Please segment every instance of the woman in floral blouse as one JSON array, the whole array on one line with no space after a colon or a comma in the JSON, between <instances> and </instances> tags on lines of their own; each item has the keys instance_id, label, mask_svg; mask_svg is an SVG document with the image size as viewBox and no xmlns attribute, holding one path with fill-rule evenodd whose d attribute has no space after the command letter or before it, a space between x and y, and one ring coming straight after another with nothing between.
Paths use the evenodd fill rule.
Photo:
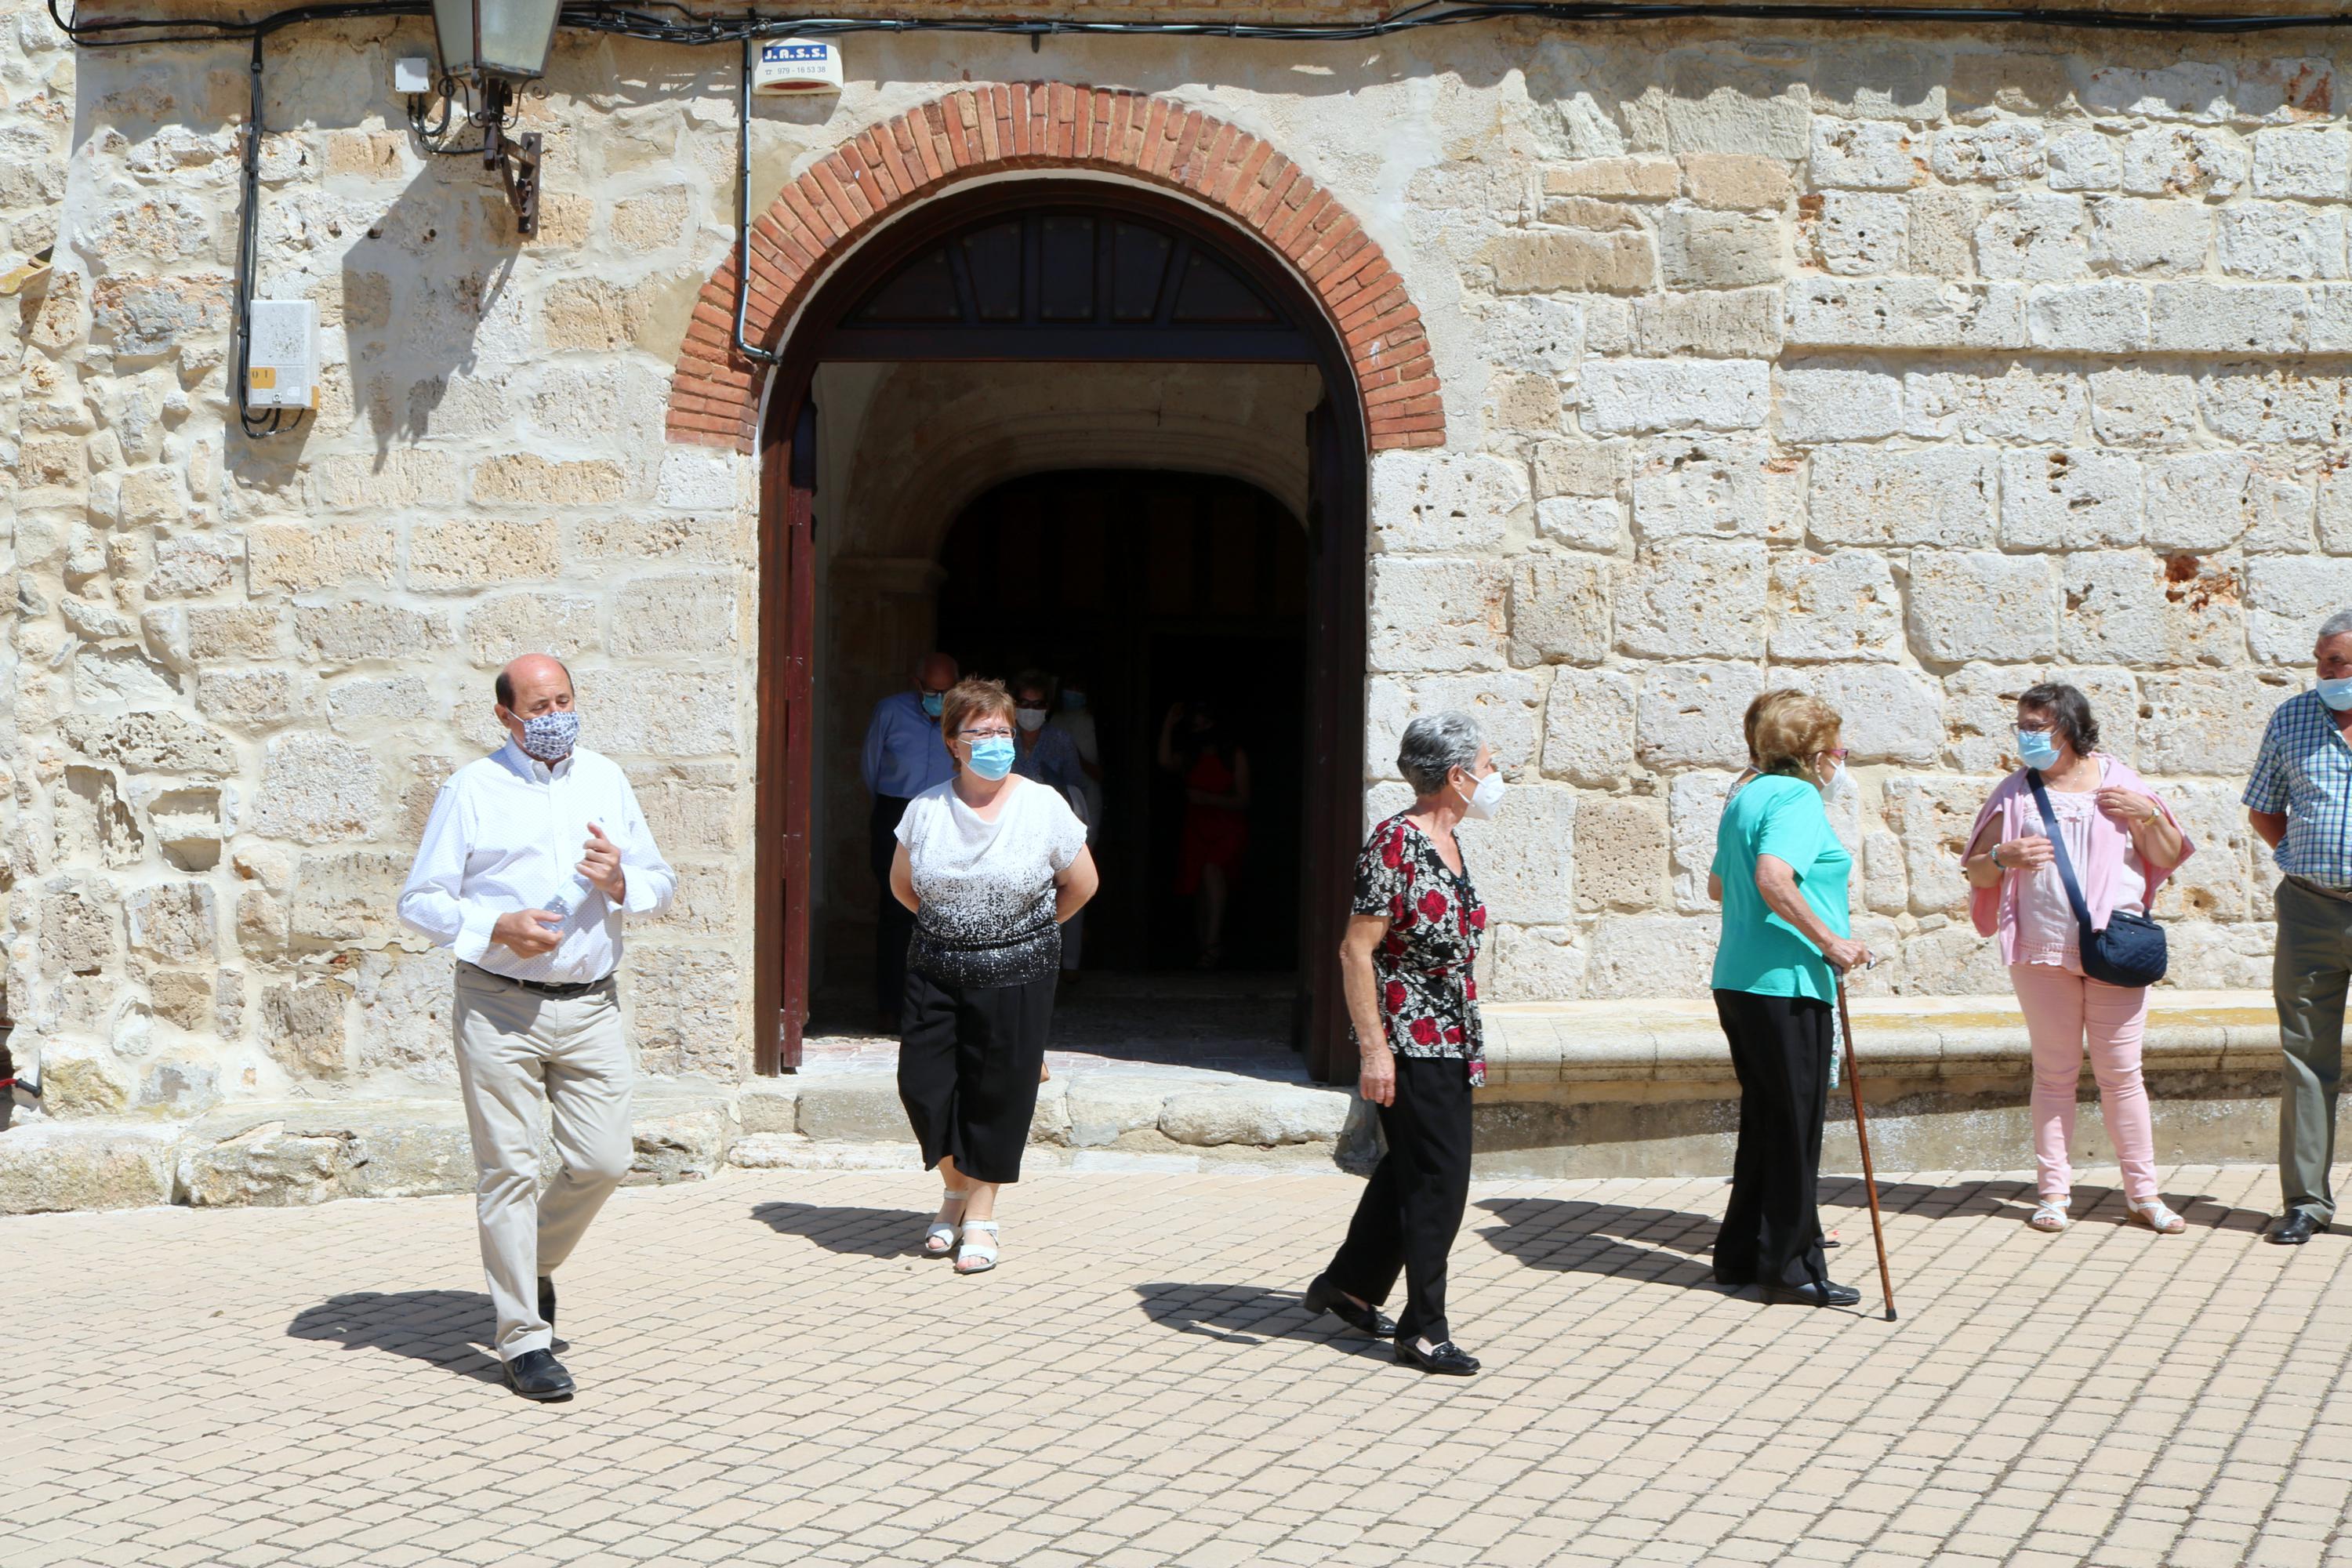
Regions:
<instances>
[{"instance_id":1,"label":"woman in floral blouse","mask_svg":"<svg viewBox=\"0 0 2352 1568\"><path fill-rule=\"evenodd\" d=\"M1444 1310L1446 1258L1464 1215L1470 1174L1471 1090L1484 1081L1483 1045L1472 973L1486 920L1454 830L1461 820L1490 818L1506 788L1472 719L1450 713L1415 720L1404 731L1398 766L1418 796L1413 805L1374 827L1358 863L1351 918L1339 952L1346 999L1361 1058L1360 1093L1377 1108L1388 1145L1360 1199L1345 1243L1306 1293L1305 1303L1377 1337L1393 1337L1396 1361L1433 1373L1468 1376L1480 1363L1452 1342ZM1408 1297L1401 1321L1378 1311L1402 1270Z\"/></svg>"}]
</instances>

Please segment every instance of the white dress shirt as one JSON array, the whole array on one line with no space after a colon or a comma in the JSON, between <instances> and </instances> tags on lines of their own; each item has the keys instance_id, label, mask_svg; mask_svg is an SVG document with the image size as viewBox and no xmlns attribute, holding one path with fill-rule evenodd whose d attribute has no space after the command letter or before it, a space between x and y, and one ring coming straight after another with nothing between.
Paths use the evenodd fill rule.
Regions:
<instances>
[{"instance_id":1,"label":"white dress shirt","mask_svg":"<svg viewBox=\"0 0 2352 1568\"><path fill-rule=\"evenodd\" d=\"M557 984L594 982L613 973L621 958L623 915L657 915L673 899L677 877L657 848L624 772L609 759L581 747L552 767L529 756L511 742L497 752L463 766L441 786L397 908L401 921L464 961L513 978ZM599 890L587 891L563 923L558 947L530 959L489 940L497 919L507 912L541 908L572 884L593 821L621 852L625 898L618 908Z\"/></svg>"}]
</instances>

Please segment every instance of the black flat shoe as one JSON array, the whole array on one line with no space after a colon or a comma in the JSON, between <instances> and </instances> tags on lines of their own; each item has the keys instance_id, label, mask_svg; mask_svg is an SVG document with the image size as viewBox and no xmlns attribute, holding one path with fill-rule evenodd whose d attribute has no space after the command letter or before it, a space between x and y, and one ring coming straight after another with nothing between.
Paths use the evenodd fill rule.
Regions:
<instances>
[{"instance_id":1,"label":"black flat shoe","mask_svg":"<svg viewBox=\"0 0 2352 1568\"><path fill-rule=\"evenodd\" d=\"M1763 1288L1763 1300L1766 1304L1795 1304L1816 1307L1846 1307L1857 1304L1860 1299L1858 1289L1823 1280L1794 1286L1768 1285Z\"/></svg>"},{"instance_id":2,"label":"black flat shoe","mask_svg":"<svg viewBox=\"0 0 2352 1568\"><path fill-rule=\"evenodd\" d=\"M2275 1222L2263 1237L2264 1241L2282 1246L2298 1246L2305 1244L2314 1235L2326 1232L2330 1228L2327 1221L2320 1220L2307 1210L2296 1209L2290 1211Z\"/></svg>"},{"instance_id":3,"label":"black flat shoe","mask_svg":"<svg viewBox=\"0 0 2352 1568\"><path fill-rule=\"evenodd\" d=\"M554 1327L556 1313L556 1291L551 1277L538 1277L538 1309L540 1317L551 1331Z\"/></svg>"},{"instance_id":4,"label":"black flat shoe","mask_svg":"<svg viewBox=\"0 0 2352 1568\"><path fill-rule=\"evenodd\" d=\"M1417 1366L1426 1373L1468 1376L1480 1370L1480 1362L1448 1341L1438 1342L1429 1352L1423 1352L1412 1341L1400 1338L1395 1342L1395 1360L1402 1364Z\"/></svg>"},{"instance_id":5,"label":"black flat shoe","mask_svg":"<svg viewBox=\"0 0 2352 1568\"><path fill-rule=\"evenodd\" d=\"M537 1401L568 1400L575 1393L575 1385L570 1374L549 1351L540 1350L525 1352L503 1363L506 1377L515 1391L523 1397Z\"/></svg>"},{"instance_id":6,"label":"black flat shoe","mask_svg":"<svg viewBox=\"0 0 2352 1568\"><path fill-rule=\"evenodd\" d=\"M1308 1287L1302 1299L1304 1306L1311 1312L1330 1312L1349 1326L1375 1338L1394 1339L1398 1325L1376 1309L1359 1305L1328 1281L1327 1277L1319 1276Z\"/></svg>"}]
</instances>

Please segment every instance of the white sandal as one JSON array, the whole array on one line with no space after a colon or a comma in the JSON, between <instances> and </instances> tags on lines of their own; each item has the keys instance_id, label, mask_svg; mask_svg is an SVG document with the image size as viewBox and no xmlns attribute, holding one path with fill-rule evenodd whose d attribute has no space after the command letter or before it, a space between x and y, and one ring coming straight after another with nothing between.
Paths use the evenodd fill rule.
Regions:
<instances>
[{"instance_id":1,"label":"white sandal","mask_svg":"<svg viewBox=\"0 0 2352 1568\"><path fill-rule=\"evenodd\" d=\"M2179 1235L2186 1230L2185 1218L2170 1209L2159 1198L2144 1203L2126 1203L2126 1211L2130 1220L2161 1235Z\"/></svg>"},{"instance_id":2,"label":"white sandal","mask_svg":"<svg viewBox=\"0 0 2352 1568\"><path fill-rule=\"evenodd\" d=\"M947 1258L954 1251L957 1237L957 1225L935 1218L927 1228L921 1252L927 1258ZM963 1191L942 1191L942 1205L968 1200L970 1194L968 1189Z\"/></svg>"},{"instance_id":3,"label":"white sandal","mask_svg":"<svg viewBox=\"0 0 2352 1568\"><path fill-rule=\"evenodd\" d=\"M2070 1195L2054 1198L2042 1197L2027 1220L2030 1226L2046 1234L2055 1234L2063 1231L2071 1224L2068 1211L2071 1200Z\"/></svg>"},{"instance_id":4,"label":"white sandal","mask_svg":"<svg viewBox=\"0 0 2352 1568\"><path fill-rule=\"evenodd\" d=\"M996 1267L999 1255L997 1241L999 1227L994 1220L966 1220L961 1226L961 1237L956 1256L955 1269L961 1275L969 1275L990 1271ZM983 1242L973 1240L973 1232L984 1232L987 1239Z\"/></svg>"}]
</instances>

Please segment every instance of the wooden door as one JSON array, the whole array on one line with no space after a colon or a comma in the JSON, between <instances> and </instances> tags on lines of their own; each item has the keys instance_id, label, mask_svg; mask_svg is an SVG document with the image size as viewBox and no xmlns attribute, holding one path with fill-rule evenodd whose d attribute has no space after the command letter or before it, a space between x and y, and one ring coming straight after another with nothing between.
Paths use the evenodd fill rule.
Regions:
<instances>
[{"instance_id":1,"label":"wooden door","mask_svg":"<svg viewBox=\"0 0 2352 1568\"><path fill-rule=\"evenodd\" d=\"M1354 1075L1337 952L1352 892L1353 867L1361 835L1363 691L1366 625L1361 534L1349 521L1361 517L1365 501L1361 467L1347 460L1353 446L1328 394L1308 416L1308 739L1301 877L1299 1041L1314 1079L1329 1082Z\"/></svg>"},{"instance_id":2,"label":"wooden door","mask_svg":"<svg viewBox=\"0 0 2352 1568\"><path fill-rule=\"evenodd\" d=\"M766 1074L798 1070L809 1009L813 768L815 719L813 685L817 408L805 392L792 417L772 426L790 433L762 455L763 519L772 534L764 542L761 622L761 647L775 651L761 691L758 807L760 822L780 824L780 832L761 832L755 862L762 930L782 932L782 945L762 940L755 968L756 1070Z\"/></svg>"}]
</instances>

